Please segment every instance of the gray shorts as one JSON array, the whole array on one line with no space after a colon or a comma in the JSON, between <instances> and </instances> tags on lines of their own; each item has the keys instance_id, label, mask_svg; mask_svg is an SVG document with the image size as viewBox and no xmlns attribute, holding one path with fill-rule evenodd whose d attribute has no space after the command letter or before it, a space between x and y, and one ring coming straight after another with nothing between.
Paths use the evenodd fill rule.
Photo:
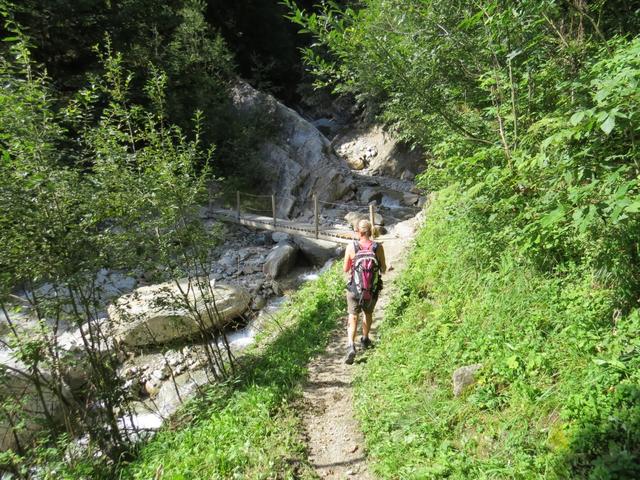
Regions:
<instances>
[{"instance_id":1,"label":"gray shorts","mask_svg":"<svg viewBox=\"0 0 640 480\"><path fill-rule=\"evenodd\" d=\"M372 313L374 309L378 299L378 294L373 295L369 301L363 301L361 305L359 302L359 298L351 291L347 289L346 297L347 299L348 313L355 315L359 314L360 312L364 312L368 314Z\"/></svg>"}]
</instances>

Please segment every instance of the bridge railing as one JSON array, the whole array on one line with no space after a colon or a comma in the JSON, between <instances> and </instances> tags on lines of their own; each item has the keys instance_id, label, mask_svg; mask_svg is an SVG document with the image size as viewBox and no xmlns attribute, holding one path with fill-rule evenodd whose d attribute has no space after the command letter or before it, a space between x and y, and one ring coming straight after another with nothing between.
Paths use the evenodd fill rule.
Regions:
<instances>
[{"instance_id":1,"label":"bridge railing","mask_svg":"<svg viewBox=\"0 0 640 480\"><path fill-rule=\"evenodd\" d=\"M254 194L237 190L235 201L235 216L238 221L242 219L243 212L265 217L270 217L273 228L275 229L279 223L286 224L289 220L282 219L278 219L277 214L278 199L276 195L260 194ZM389 210L397 209L408 210L414 210L416 214L422 209L418 207L402 206L376 205L374 201L366 205L360 204L350 204L322 201L314 194L310 201L304 203L313 211L313 219L312 226L314 235L316 239L320 237L320 217L322 213L323 207L335 207L352 211L358 211L368 214L369 220L374 227L375 223L375 218L378 208Z\"/></svg>"}]
</instances>

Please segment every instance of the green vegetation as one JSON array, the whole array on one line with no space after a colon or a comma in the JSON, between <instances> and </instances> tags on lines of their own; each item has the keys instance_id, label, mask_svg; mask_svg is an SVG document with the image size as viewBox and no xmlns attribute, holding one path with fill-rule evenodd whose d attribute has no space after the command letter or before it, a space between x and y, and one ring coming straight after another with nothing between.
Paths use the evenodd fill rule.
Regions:
<instances>
[{"instance_id":1,"label":"green vegetation","mask_svg":"<svg viewBox=\"0 0 640 480\"><path fill-rule=\"evenodd\" d=\"M118 427L118 419L129 407L133 396L115 372L120 363L117 350L100 320L107 303L95 274L105 267L128 273L147 272L151 281L176 281L187 277L190 288L203 293L208 310L214 308L208 282L198 281L197 273L208 279L212 248L218 241L218 229L206 229L200 218L200 206L205 200L210 151L203 149L198 137L189 142L178 127L165 122L166 74L155 70L144 87L151 109L131 101L130 84L133 78L122 66L122 57L107 48L99 54L105 74L93 78L92 84L61 105L55 105L56 96L49 79L34 66L28 43L17 26L7 23L16 35L6 40L11 57L0 57L0 78L4 87L0 99L0 242L3 246L0 261L0 307L3 330L11 333L0 340L2 349L10 349L19 366L0 364L0 417L3 429L10 424L14 451L0 454L0 467L25 478L32 464L55 456L77 437L87 435L89 448L102 451L97 463L126 457L131 449L129 434ZM200 323L199 338L212 342L206 356L215 377L224 380L233 366L225 347L217 347L221 334ZM82 338L77 354L64 348L58 334L64 328L78 329ZM34 322L28 327L16 299L30 306ZM42 430L41 448L31 448L31 430ZM188 295L175 301L177 308L192 308ZM68 389L77 371L81 373L81 388ZM200 115L195 114L194 131L199 131ZM24 388L13 388L18 378ZM46 281L51 292L40 288Z\"/></svg>"},{"instance_id":2,"label":"green vegetation","mask_svg":"<svg viewBox=\"0 0 640 480\"><path fill-rule=\"evenodd\" d=\"M284 17L284 7L278 3L222 0L177 0L169 2L158 0L107 2L100 0L23 0L16 2L1 0L0 11L14 24L10 28L0 25L0 35L12 37L16 24L28 38L33 62L44 67L51 78L51 88L57 100L63 101L86 86L88 77L101 74L103 69L94 47L109 42L114 52L120 53L123 67L134 74L130 82L131 100L152 108L144 89L146 83L153 76L152 71L162 71L166 76L167 94L164 98L163 113L167 121L178 126L192 140L197 134L204 146L216 145L216 174L248 188L260 187L263 173L256 159L258 139L263 139L270 134L270 123L258 112L255 119L240 118L231 105L230 91L239 75L258 87L283 94L291 101L297 100L295 86L301 74L298 48L304 41ZM203 112L199 132L194 131L193 118L196 111ZM0 55L10 57L11 53L5 44L0 44Z\"/></svg>"},{"instance_id":3,"label":"green vegetation","mask_svg":"<svg viewBox=\"0 0 640 480\"><path fill-rule=\"evenodd\" d=\"M635 454L640 440L639 382L640 342L637 337L640 320L637 309L622 317L615 309L615 292L602 285L588 268L572 267L557 275L543 275L511 250L498 255L488 251L482 237L470 235L475 228L465 211L471 199L448 189L438 198L419 237L408 268L396 282L396 293L386 312L380 347L372 354L357 384L357 406L375 469L382 478L637 478L640 470ZM457 367L481 362L478 384L458 398L453 397L451 375Z\"/></svg>"},{"instance_id":4,"label":"green vegetation","mask_svg":"<svg viewBox=\"0 0 640 480\"><path fill-rule=\"evenodd\" d=\"M329 335L346 309L343 292L344 285L341 271L336 267L322 275L317 281L308 283L292 296L288 302L274 317L268 328L257 341L257 346L243 358L241 373L226 384L211 386L206 395L186 405L173 425L160 432L150 443L142 447L138 460L128 466L122 474L122 478L147 479L157 474L161 478L184 479L241 478L261 479L276 478L312 478L306 459L299 418L292 407L300 398L301 383L306 375L306 365L314 354L324 350Z\"/></svg>"},{"instance_id":5,"label":"green vegetation","mask_svg":"<svg viewBox=\"0 0 640 480\"><path fill-rule=\"evenodd\" d=\"M345 9L329 1L320 13L306 13L290 2L291 19L318 39L305 56L319 83L350 94L405 139L419 144L431 154L420 184L424 189L441 193L413 254L411 267L401 279L380 347L370 359L358 387L359 407L370 451L383 478L638 478L640 465L640 379L637 374L640 282L640 202L638 134L640 130L640 12L625 2L585 2L580 0L503 2L365 0ZM450 379L455 367L482 362L479 383L460 398L452 398Z\"/></svg>"}]
</instances>

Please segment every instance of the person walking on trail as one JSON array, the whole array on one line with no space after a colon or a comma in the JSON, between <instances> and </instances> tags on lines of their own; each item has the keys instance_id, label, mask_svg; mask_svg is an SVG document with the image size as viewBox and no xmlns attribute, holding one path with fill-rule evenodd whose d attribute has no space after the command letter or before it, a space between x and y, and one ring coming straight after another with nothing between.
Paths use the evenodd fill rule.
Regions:
<instances>
[{"instance_id":1,"label":"person walking on trail","mask_svg":"<svg viewBox=\"0 0 640 480\"><path fill-rule=\"evenodd\" d=\"M349 365L353 364L356 356L356 348L355 343L359 313L364 312L364 318L362 324L362 335L360 339L360 344L363 349L372 346L368 335L372 324L372 316L382 285L381 274L386 273L386 266L383 246L371 240L373 225L367 220L359 220L355 229L357 237L355 241L347 246L345 253L343 271L348 274L347 293L348 314L349 314L347 335L348 339L347 355L345 361Z\"/></svg>"}]
</instances>

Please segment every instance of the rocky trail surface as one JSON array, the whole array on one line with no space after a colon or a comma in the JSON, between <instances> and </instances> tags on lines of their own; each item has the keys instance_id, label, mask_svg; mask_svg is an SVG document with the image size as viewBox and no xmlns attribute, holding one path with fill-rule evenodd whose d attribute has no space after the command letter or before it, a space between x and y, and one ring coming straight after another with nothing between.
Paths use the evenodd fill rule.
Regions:
<instances>
[{"instance_id":1,"label":"rocky trail surface","mask_svg":"<svg viewBox=\"0 0 640 480\"><path fill-rule=\"evenodd\" d=\"M354 365L345 365L347 318L345 314L339 328L333 333L326 351L314 359L308 366L309 376L303 392L303 420L308 445L309 461L321 479L337 479L354 478L366 480L374 478L368 468L363 436L355 416L352 384L356 372L366 361L367 354L359 348ZM413 240L415 231L421 215L398 226L405 232L413 232L383 243L389 270L384 277L386 287L381 294L374 315L371 336L375 344L377 326L383 321L383 313L393 291L392 280L403 267L408 249Z\"/></svg>"}]
</instances>

